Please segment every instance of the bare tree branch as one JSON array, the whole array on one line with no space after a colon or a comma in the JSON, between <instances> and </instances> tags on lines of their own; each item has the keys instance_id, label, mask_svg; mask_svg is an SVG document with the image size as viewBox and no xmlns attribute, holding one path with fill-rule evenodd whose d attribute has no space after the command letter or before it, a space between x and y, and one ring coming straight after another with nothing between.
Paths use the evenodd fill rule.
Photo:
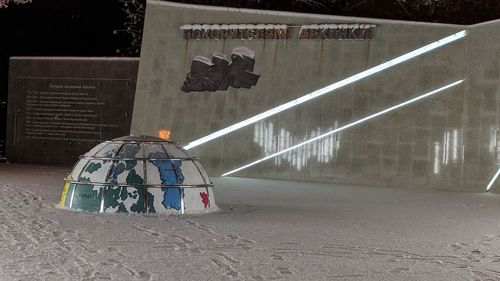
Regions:
<instances>
[{"instance_id":1,"label":"bare tree branch","mask_svg":"<svg viewBox=\"0 0 500 281\"><path fill-rule=\"evenodd\" d=\"M30 3L33 1L31 0L0 0L0 8L7 8L10 3L12 2L16 4L23 4Z\"/></svg>"}]
</instances>

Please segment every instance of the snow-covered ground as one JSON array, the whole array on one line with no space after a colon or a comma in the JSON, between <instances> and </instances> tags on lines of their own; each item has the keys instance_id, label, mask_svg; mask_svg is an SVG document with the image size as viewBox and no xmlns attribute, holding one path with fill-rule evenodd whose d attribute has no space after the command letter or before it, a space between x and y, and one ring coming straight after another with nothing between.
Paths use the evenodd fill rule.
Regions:
<instances>
[{"instance_id":1,"label":"snow-covered ground","mask_svg":"<svg viewBox=\"0 0 500 281\"><path fill-rule=\"evenodd\" d=\"M102 214L76 212L54 208L58 201L67 169L47 167L1 164L0 169L0 189L3 195L0 201L0 280L500 280L500 195L426 191L234 178L215 178L217 203L224 210L215 214L185 217Z\"/></svg>"}]
</instances>

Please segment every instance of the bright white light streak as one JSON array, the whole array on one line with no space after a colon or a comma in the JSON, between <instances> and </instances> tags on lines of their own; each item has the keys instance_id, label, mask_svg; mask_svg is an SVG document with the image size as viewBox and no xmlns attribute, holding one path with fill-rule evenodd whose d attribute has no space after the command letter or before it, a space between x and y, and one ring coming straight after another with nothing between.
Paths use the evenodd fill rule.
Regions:
<instances>
[{"instance_id":1,"label":"bright white light streak","mask_svg":"<svg viewBox=\"0 0 500 281\"><path fill-rule=\"evenodd\" d=\"M434 174L439 174L440 170L440 164L439 160L440 152L440 146L439 142L434 142Z\"/></svg>"},{"instance_id":2,"label":"bright white light streak","mask_svg":"<svg viewBox=\"0 0 500 281\"><path fill-rule=\"evenodd\" d=\"M232 132L276 114L323 95L355 82L396 65L400 64L411 59L426 53L460 39L467 35L467 31L463 30L422 47L388 61L349 77L337 82L296 99L266 111L230 126L193 141L183 147L186 151L190 149Z\"/></svg>"},{"instance_id":3,"label":"bright white light streak","mask_svg":"<svg viewBox=\"0 0 500 281\"><path fill-rule=\"evenodd\" d=\"M491 188L496 180L500 174L500 167L499 169L495 175L494 175L492 179L488 185L486 189L486 192L488 192Z\"/></svg>"},{"instance_id":4,"label":"bright white light streak","mask_svg":"<svg viewBox=\"0 0 500 281\"><path fill-rule=\"evenodd\" d=\"M452 138L452 159L453 161L457 161L458 157L458 129L454 129L453 131Z\"/></svg>"},{"instance_id":5,"label":"bright white light streak","mask_svg":"<svg viewBox=\"0 0 500 281\"><path fill-rule=\"evenodd\" d=\"M390 112L413 103L438 93L455 86L463 82L465 80L459 80L457 81L437 89L404 102L381 111L358 120L338 128L326 133L313 138L306 141L290 147L260 159L236 169L225 173L220 176L226 176L237 172L282 154L295 149L303 146L307 144L344 130L362 123L374 118Z\"/></svg>"},{"instance_id":6,"label":"bright white light streak","mask_svg":"<svg viewBox=\"0 0 500 281\"><path fill-rule=\"evenodd\" d=\"M447 131L444 132L443 149L443 164L447 165L448 164L449 140L449 132Z\"/></svg>"}]
</instances>

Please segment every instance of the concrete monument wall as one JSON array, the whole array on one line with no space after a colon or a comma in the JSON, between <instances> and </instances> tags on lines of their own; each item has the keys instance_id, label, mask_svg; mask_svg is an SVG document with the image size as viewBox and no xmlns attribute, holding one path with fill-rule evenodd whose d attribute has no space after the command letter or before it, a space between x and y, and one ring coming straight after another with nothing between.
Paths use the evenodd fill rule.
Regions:
<instances>
[{"instance_id":1,"label":"concrete monument wall","mask_svg":"<svg viewBox=\"0 0 500 281\"><path fill-rule=\"evenodd\" d=\"M316 15L207 7L156 1L148 1L145 26L131 133L155 135L159 129L168 128L172 133L172 138L184 144L343 79L462 30L468 30L467 37L314 99L191 149L190 153L200 157L211 176L217 176L264 157L458 80L465 79L463 83L438 94L260 163L236 173L231 176L330 182L354 184L470 191L482 191L498 169L500 161L499 121L500 117L499 66L500 34L497 30L500 24L494 23L470 27ZM259 39L249 40L227 39L185 39L182 28L194 24L283 24L288 26L288 39ZM375 24L376 32L373 39L347 40L299 39L300 26L306 24L343 24ZM230 83L213 85L213 79L196 77L204 71L220 76L220 59L235 53L251 59L237 64L226 73L235 73ZM242 66L247 67L245 75L237 76ZM211 70L202 69L212 64Z\"/></svg>"},{"instance_id":2,"label":"concrete monument wall","mask_svg":"<svg viewBox=\"0 0 500 281\"><path fill-rule=\"evenodd\" d=\"M74 165L79 157L98 143L128 134L130 130L139 59L135 58L101 58L79 57L11 57L9 64L9 90L7 144L7 157L10 162L49 165Z\"/></svg>"}]
</instances>

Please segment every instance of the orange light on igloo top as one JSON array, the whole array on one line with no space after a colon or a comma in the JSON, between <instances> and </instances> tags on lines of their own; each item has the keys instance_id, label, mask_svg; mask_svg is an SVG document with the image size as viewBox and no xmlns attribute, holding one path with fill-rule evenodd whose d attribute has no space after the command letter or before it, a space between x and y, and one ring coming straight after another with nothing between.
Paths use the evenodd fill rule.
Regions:
<instances>
[{"instance_id":1,"label":"orange light on igloo top","mask_svg":"<svg viewBox=\"0 0 500 281\"><path fill-rule=\"evenodd\" d=\"M166 129L160 129L158 132L158 137L165 140L169 140L171 135L171 134L170 130Z\"/></svg>"}]
</instances>

